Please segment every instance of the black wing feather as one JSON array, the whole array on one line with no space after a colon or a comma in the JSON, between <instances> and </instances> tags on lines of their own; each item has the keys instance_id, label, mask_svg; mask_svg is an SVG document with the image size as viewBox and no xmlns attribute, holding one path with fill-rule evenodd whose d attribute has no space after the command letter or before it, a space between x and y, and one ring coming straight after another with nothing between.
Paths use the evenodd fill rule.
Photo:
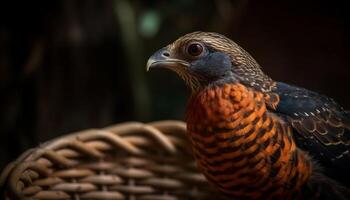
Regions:
<instances>
[{"instance_id":1,"label":"black wing feather","mask_svg":"<svg viewBox=\"0 0 350 200\"><path fill-rule=\"evenodd\" d=\"M300 148L306 151L325 168L328 175L347 185L349 181L344 178L348 172L348 166L350 166L350 112L346 111L333 100L327 97L308 90L283 83L277 83L277 87L273 92L279 95L280 101L277 106L275 111L289 122L294 129L293 135L299 148Z\"/></svg>"}]
</instances>

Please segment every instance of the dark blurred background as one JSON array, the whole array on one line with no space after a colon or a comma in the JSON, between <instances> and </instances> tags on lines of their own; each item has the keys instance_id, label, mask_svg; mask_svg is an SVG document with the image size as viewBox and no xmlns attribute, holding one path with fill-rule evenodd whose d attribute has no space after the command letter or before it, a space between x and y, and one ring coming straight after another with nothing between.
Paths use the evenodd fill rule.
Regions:
<instances>
[{"instance_id":1,"label":"dark blurred background","mask_svg":"<svg viewBox=\"0 0 350 200\"><path fill-rule=\"evenodd\" d=\"M272 78L312 89L333 97L346 108L350 110L350 72L348 60L349 56L349 35L345 12L346 8L345 1L335 0L306 1L300 0L289 1L253 0L154 0L150 1L132 0L64 0L24 1L14 0L0 2L0 169L8 162L14 159L27 148L33 147L47 140L72 131L95 127L100 127L129 120L147 121L163 119L183 119L185 106L189 91L181 80L174 74L165 70L156 70L146 74L145 65L147 59L153 52L182 35L195 30L214 31L227 35L251 53Z\"/></svg>"}]
</instances>

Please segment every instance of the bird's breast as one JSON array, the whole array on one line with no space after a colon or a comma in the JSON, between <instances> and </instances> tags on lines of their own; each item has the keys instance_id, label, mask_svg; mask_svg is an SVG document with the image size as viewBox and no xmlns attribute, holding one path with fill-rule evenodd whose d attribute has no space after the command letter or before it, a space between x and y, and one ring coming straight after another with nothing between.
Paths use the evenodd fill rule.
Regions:
<instances>
[{"instance_id":1,"label":"bird's breast","mask_svg":"<svg viewBox=\"0 0 350 200\"><path fill-rule=\"evenodd\" d=\"M228 195L240 199L272 199L290 194L302 185L308 178L310 174L310 162L297 149L288 128L283 125L278 118L267 111L264 101L264 95L260 93L252 91L240 84L227 84L205 89L192 96L187 109L187 124L189 135L197 162L199 167L206 176L219 190Z\"/></svg>"}]
</instances>

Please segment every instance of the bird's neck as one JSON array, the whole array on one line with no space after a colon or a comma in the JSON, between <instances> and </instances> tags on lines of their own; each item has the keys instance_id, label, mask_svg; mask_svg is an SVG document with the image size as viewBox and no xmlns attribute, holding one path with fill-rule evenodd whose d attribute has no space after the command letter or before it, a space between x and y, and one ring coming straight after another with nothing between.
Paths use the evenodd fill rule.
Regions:
<instances>
[{"instance_id":1,"label":"bird's neck","mask_svg":"<svg viewBox=\"0 0 350 200\"><path fill-rule=\"evenodd\" d=\"M263 94L252 91L240 84L225 84L221 86L210 87L193 94L187 109L187 124L189 135L199 167L205 175L219 190L232 197L239 199L264 199L277 198L294 193L308 180L311 172L311 164L309 159L301 152L297 148L287 127L283 125L280 119L268 112L265 105Z\"/></svg>"},{"instance_id":2,"label":"bird's neck","mask_svg":"<svg viewBox=\"0 0 350 200\"><path fill-rule=\"evenodd\" d=\"M234 74L237 74L237 77L239 77L241 82L246 85L248 85L258 91L265 92L269 92L273 90L276 86L276 82L263 72L260 67L260 66L255 62L248 65L243 65L236 67L232 69Z\"/></svg>"}]
</instances>

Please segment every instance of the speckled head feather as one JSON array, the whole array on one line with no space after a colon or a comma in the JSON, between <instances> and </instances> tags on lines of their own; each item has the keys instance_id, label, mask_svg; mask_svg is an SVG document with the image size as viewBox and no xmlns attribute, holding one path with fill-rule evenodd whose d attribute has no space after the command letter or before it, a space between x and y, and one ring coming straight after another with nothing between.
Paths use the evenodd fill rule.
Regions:
<instances>
[{"instance_id":1,"label":"speckled head feather","mask_svg":"<svg viewBox=\"0 0 350 200\"><path fill-rule=\"evenodd\" d=\"M237 44L228 38L220 34L212 32L199 32L199 31L184 35L168 46L169 50L174 54L179 54L188 43L195 41L203 43L210 51L217 51L226 53L231 59L232 65L233 65L232 70L237 76L243 84L254 88L260 91L267 92L271 91L271 89L275 87L275 82L269 77L262 72L260 66L252 56L241 47Z\"/></svg>"}]
</instances>

